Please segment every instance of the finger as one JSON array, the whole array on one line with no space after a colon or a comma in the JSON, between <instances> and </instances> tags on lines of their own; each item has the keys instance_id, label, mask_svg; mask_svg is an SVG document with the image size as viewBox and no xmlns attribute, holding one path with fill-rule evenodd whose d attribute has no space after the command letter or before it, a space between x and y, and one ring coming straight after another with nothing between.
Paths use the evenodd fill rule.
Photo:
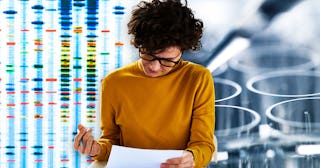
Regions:
<instances>
[{"instance_id":1,"label":"finger","mask_svg":"<svg viewBox=\"0 0 320 168\"><path fill-rule=\"evenodd\" d=\"M89 140L87 139L92 136L92 129L90 128L86 130L85 131L85 132L82 138L82 142L83 141Z\"/></svg>"},{"instance_id":2,"label":"finger","mask_svg":"<svg viewBox=\"0 0 320 168\"><path fill-rule=\"evenodd\" d=\"M78 150L80 147L81 140L84 134L85 133L80 133L76 135L74 139L74 149Z\"/></svg>"},{"instance_id":3,"label":"finger","mask_svg":"<svg viewBox=\"0 0 320 168\"><path fill-rule=\"evenodd\" d=\"M191 161L189 161L178 165L177 168L193 168L194 167L194 163Z\"/></svg>"},{"instance_id":4,"label":"finger","mask_svg":"<svg viewBox=\"0 0 320 168\"><path fill-rule=\"evenodd\" d=\"M79 134L77 134L74 139L73 146L74 144L74 149L77 150L79 149L80 145L80 140L78 140L82 138L79 137Z\"/></svg>"},{"instance_id":5,"label":"finger","mask_svg":"<svg viewBox=\"0 0 320 168\"><path fill-rule=\"evenodd\" d=\"M161 163L160 166L160 168L167 168L167 164L165 163Z\"/></svg>"},{"instance_id":6,"label":"finger","mask_svg":"<svg viewBox=\"0 0 320 168\"><path fill-rule=\"evenodd\" d=\"M174 164L162 163L160 164L160 168L175 168L179 165Z\"/></svg>"},{"instance_id":7,"label":"finger","mask_svg":"<svg viewBox=\"0 0 320 168\"><path fill-rule=\"evenodd\" d=\"M75 136L74 143L74 148L77 150L79 150L80 146L80 143L83 136L86 132L86 128L82 125L80 124L78 125L79 133Z\"/></svg>"},{"instance_id":8,"label":"finger","mask_svg":"<svg viewBox=\"0 0 320 168\"><path fill-rule=\"evenodd\" d=\"M84 149L85 151L83 152L87 155L89 155L92 149L93 143L94 140L92 136L90 137L89 138L86 143L86 148Z\"/></svg>"},{"instance_id":9,"label":"finger","mask_svg":"<svg viewBox=\"0 0 320 168\"><path fill-rule=\"evenodd\" d=\"M78 129L81 130L83 128L85 128L85 126L81 124L78 124Z\"/></svg>"},{"instance_id":10,"label":"finger","mask_svg":"<svg viewBox=\"0 0 320 168\"><path fill-rule=\"evenodd\" d=\"M82 153L84 153L87 145L87 141L88 141L91 136L92 138L92 133L91 135L92 130L90 127L87 132L86 130L86 132L84 136L83 135L82 142L83 146L81 154Z\"/></svg>"},{"instance_id":11,"label":"finger","mask_svg":"<svg viewBox=\"0 0 320 168\"><path fill-rule=\"evenodd\" d=\"M81 140L80 138L80 143L78 151L83 154L85 149L85 148L88 138L91 134L89 133L88 135L88 133L85 129L85 132L81 134L82 136Z\"/></svg>"},{"instance_id":12,"label":"finger","mask_svg":"<svg viewBox=\"0 0 320 168\"><path fill-rule=\"evenodd\" d=\"M93 143L92 149L89 155L92 156L96 156L100 151L100 145L96 142L98 141L94 140Z\"/></svg>"},{"instance_id":13,"label":"finger","mask_svg":"<svg viewBox=\"0 0 320 168\"><path fill-rule=\"evenodd\" d=\"M163 165L162 163L162 167L165 168L169 168L173 167L178 168L192 168L194 165L194 161L193 156L191 152L186 151L186 152L183 153L181 157L173 158L168 159Z\"/></svg>"},{"instance_id":14,"label":"finger","mask_svg":"<svg viewBox=\"0 0 320 168\"><path fill-rule=\"evenodd\" d=\"M172 164L176 164L177 165L181 163L182 159L182 157L176 157L178 158L173 158L167 159L165 163L170 164L168 165Z\"/></svg>"}]
</instances>

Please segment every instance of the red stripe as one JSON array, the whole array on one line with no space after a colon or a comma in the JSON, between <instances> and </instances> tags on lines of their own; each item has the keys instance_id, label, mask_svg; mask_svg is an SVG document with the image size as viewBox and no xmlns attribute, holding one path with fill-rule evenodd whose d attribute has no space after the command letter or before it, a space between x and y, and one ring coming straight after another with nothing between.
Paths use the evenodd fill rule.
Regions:
<instances>
[{"instance_id":1,"label":"red stripe","mask_svg":"<svg viewBox=\"0 0 320 168\"><path fill-rule=\"evenodd\" d=\"M47 29L46 32L56 32L56 30L54 29Z\"/></svg>"},{"instance_id":2,"label":"red stripe","mask_svg":"<svg viewBox=\"0 0 320 168\"><path fill-rule=\"evenodd\" d=\"M21 91L21 94L28 94L30 92L26 90L23 91Z\"/></svg>"},{"instance_id":3,"label":"red stripe","mask_svg":"<svg viewBox=\"0 0 320 168\"><path fill-rule=\"evenodd\" d=\"M50 94L54 94L58 92L56 91L46 91L46 93Z\"/></svg>"},{"instance_id":4,"label":"red stripe","mask_svg":"<svg viewBox=\"0 0 320 168\"><path fill-rule=\"evenodd\" d=\"M57 81L57 78L47 78L46 81L51 82Z\"/></svg>"},{"instance_id":5,"label":"red stripe","mask_svg":"<svg viewBox=\"0 0 320 168\"><path fill-rule=\"evenodd\" d=\"M123 46L124 44L120 42L116 42L115 45L118 46Z\"/></svg>"},{"instance_id":6,"label":"red stripe","mask_svg":"<svg viewBox=\"0 0 320 168\"><path fill-rule=\"evenodd\" d=\"M5 44L10 45L15 45L17 43L13 42L8 42Z\"/></svg>"},{"instance_id":7,"label":"red stripe","mask_svg":"<svg viewBox=\"0 0 320 168\"><path fill-rule=\"evenodd\" d=\"M35 42L34 44L37 46L41 46L44 45L40 42Z\"/></svg>"},{"instance_id":8,"label":"red stripe","mask_svg":"<svg viewBox=\"0 0 320 168\"><path fill-rule=\"evenodd\" d=\"M52 102L47 103L50 105L56 105L58 103Z\"/></svg>"},{"instance_id":9,"label":"red stripe","mask_svg":"<svg viewBox=\"0 0 320 168\"><path fill-rule=\"evenodd\" d=\"M74 78L73 81L78 81L76 82L81 81L82 81L82 78Z\"/></svg>"},{"instance_id":10,"label":"red stripe","mask_svg":"<svg viewBox=\"0 0 320 168\"><path fill-rule=\"evenodd\" d=\"M70 160L68 159L61 159L61 162L68 162Z\"/></svg>"},{"instance_id":11,"label":"red stripe","mask_svg":"<svg viewBox=\"0 0 320 168\"><path fill-rule=\"evenodd\" d=\"M69 107L69 104L62 104L61 106L65 107Z\"/></svg>"}]
</instances>

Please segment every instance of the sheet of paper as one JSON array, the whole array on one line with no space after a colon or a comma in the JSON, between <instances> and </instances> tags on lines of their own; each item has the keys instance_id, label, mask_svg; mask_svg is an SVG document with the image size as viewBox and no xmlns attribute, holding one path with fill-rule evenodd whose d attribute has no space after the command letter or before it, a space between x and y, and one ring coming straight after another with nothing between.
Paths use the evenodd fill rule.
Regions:
<instances>
[{"instance_id":1,"label":"sheet of paper","mask_svg":"<svg viewBox=\"0 0 320 168\"><path fill-rule=\"evenodd\" d=\"M131 168L135 167L144 168L159 168L161 163L165 162L167 159L177 157L181 157L183 150L160 150L142 149L125 147L121 146L113 145L111 151L111 152L106 168Z\"/></svg>"}]
</instances>

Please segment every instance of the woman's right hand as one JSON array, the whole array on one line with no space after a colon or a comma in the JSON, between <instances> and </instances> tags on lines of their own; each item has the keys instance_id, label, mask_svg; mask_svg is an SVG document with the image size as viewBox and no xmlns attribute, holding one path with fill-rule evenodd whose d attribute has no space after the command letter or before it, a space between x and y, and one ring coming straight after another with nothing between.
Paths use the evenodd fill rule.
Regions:
<instances>
[{"instance_id":1,"label":"woman's right hand","mask_svg":"<svg viewBox=\"0 0 320 168\"><path fill-rule=\"evenodd\" d=\"M74 149L78 151L83 154L89 155L89 156L93 157L99 154L101 149L99 148L101 148L97 141L96 141L92 135L92 129L90 128L88 129L81 124L79 124L78 127L79 133L75 136L74 143Z\"/></svg>"}]
</instances>

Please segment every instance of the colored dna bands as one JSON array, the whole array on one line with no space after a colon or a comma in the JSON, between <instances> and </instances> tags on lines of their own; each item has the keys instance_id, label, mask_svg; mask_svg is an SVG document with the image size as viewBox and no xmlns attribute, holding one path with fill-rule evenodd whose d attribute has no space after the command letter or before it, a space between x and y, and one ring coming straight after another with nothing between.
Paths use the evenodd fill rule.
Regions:
<instances>
[{"instance_id":1,"label":"colored dna bands","mask_svg":"<svg viewBox=\"0 0 320 168\"><path fill-rule=\"evenodd\" d=\"M21 0L19 1L0 1L0 115L0 167L34 167L38 168L43 167L53 168L58 167L87 167L93 160L80 154L72 149L72 142L77 130L77 126L80 122L93 129L96 137L100 134L99 121L99 89L102 78L111 71L124 65L125 60L132 60L128 55L124 56L125 48L123 30L126 26L123 20L128 5L133 5L125 1L95 0Z\"/></svg>"}]
</instances>

